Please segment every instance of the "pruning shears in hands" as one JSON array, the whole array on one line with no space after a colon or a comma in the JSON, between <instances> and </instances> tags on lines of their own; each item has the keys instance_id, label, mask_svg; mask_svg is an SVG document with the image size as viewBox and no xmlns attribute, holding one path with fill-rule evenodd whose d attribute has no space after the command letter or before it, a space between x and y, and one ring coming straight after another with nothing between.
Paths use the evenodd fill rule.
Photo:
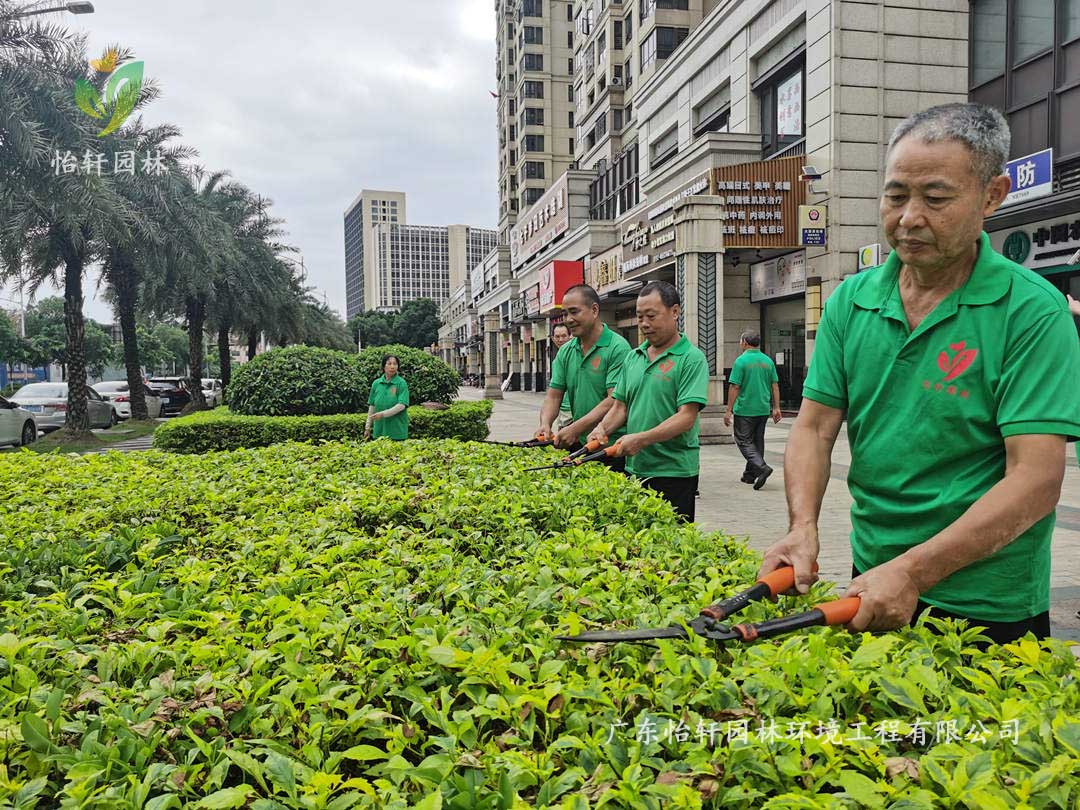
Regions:
<instances>
[{"instance_id":1,"label":"pruning shears in hands","mask_svg":"<svg viewBox=\"0 0 1080 810\"><path fill-rule=\"evenodd\" d=\"M687 639L692 634L720 642L732 641L749 642L814 626L831 626L847 624L855 617L860 605L860 597L848 597L818 604L809 611L755 623L727 625L720 623L726 618L743 609L753 602L772 598L795 587L795 575L793 566L783 566L762 577L751 587L727 599L702 609L697 617L686 625L617 631L588 631L575 636L558 636L558 640L582 643L609 642L629 642L638 643L664 638Z\"/></svg>"},{"instance_id":2,"label":"pruning shears in hands","mask_svg":"<svg viewBox=\"0 0 1080 810\"><path fill-rule=\"evenodd\" d=\"M601 460L607 458L616 456L618 452L618 443L604 448L605 443L598 439L593 439L577 450L553 464L526 469L525 471L533 471L553 469L573 468L588 462Z\"/></svg>"},{"instance_id":3,"label":"pruning shears in hands","mask_svg":"<svg viewBox=\"0 0 1080 810\"><path fill-rule=\"evenodd\" d=\"M504 446L524 448L533 447L540 447L553 446L555 435L541 430L536 433L532 439L522 441L510 442L487 440L482 440L482 443Z\"/></svg>"}]
</instances>

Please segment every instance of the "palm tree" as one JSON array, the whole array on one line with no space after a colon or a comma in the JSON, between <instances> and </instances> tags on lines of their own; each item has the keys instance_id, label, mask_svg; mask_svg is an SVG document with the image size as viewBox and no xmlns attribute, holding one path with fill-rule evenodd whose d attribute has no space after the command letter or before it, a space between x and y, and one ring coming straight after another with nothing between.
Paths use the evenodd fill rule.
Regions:
<instances>
[{"instance_id":1,"label":"palm tree","mask_svg":"<svg viewBox=\"0 0 1080 810\"><path fill-rule=\"evenodd\" d=\"M0 49L0 169L0 272L5 278L20 277L26 270L31 293L47 280L62 286L64 292L68 371L68 409L66 430L77 435L88 431L83 280L86 266L100 256L104 244L147 235L144 216L121 194L111 176L84 172L67 173L58 159L62 153L78 154L102 152L102 141L94 134L90 119L75 104L73 90L78 80L87 81L101 90L105 77L87 70L83 40L73 36L48 52L17 47L21 36L14 31L12 4L4 3L0 41L17 45ZM134 103L142 105L154 97L157 89L147 82ZM128 52L115 49L119 61L129 58Z\"/></svg>"}]
</instances>

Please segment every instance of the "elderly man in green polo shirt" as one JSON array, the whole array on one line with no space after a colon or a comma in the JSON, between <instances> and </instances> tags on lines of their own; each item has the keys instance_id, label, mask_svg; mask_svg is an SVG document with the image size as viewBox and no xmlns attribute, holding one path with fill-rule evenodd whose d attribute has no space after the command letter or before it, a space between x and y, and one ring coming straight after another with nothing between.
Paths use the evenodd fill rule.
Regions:
<instances>
[{"instance_id":1,"label":"elderly man in green polo shirt","mask_svg":"<svg viewBox=\"0 0 1080 810\"><path fill-rule=\"evenodd\" d=\"M644 285L636 303L638 324L646 341L627 355L620 381L612 393L614 405L589 437L606 441L625 425L626 433L617 443L618 455L627 457L626 470L671 503L677 512L690 522L694 521L699 469L699 410L707 404L708 366L705 356L678 328L681 299L675 287L667 282L655 281Z\"/></svg>"},{"instance_id":2,"label":"elderly man in green polo shirt","mask_svg":"<svg viewBox=\"0 0 1080 810\"><path fill-rule=\"evenodd\" d=\"M562 406L569 406L571 421L559 429L554 441L557 447L570 448L597 426L613 405L610 395L621 375L624 360L631 350L628 342L604 324L600 318L600 298L591 286L581 284L569 288L564 295L565 324L573 337L561 347L554 360L547 394L541 410L538 434L552 434L552 425ZM625 463L623 459L612 459L609 465L621 471ZM621 430L612 439L621 436Z\"/></svg>"},{"instance_id":3,"label":"elderly man in green polo shirt","mask_svg":"<svg viewBox=\"0 0 1080 810\"><path fill-rule=\"evenodd\" d=\"M883 265L846 279L826 301L799 412L784 454L790 532L766 552L762 571L793 564L799 592L805 592L814 578L811 567L819 552L817 519L829 476L831 450L846 413L851 462L847 478L853 499L851 540L855 571L847 594L861 597L861 607L849 626L853 630L889 630L906 624L925 609L985 626L990 639L1001 644L1031 631L1040 638L1049 634L1050 538L1064 473L1066 442L1080 436L1080 348L1064 297L1041 277L993 252L982 222L1000 206L1011 186L1003 167L1011 146L1008 125L998 111L980 105L955 103L927 109L900 123L889 142L880 208L883 227L893 251Z\"/></svg>"}]
</instances>

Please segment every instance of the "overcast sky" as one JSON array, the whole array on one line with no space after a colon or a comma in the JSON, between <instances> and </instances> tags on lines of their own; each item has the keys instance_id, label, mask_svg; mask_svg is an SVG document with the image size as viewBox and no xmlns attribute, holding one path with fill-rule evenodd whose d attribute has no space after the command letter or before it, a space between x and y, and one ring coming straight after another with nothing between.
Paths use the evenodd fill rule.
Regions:
<instances>
[{"instance_id":1,"label":"overcast sky","mask_svg":"<svg viewBox=\"0 0 1080 810\"><path fill-rule=\"evenodd\" d=\"M199 151L199 162L211 170L229 169L235 178L274 201L273 213L285 219L290 241L301 250L311 283L342 316L345 312L343 211L363 188L405 191L409 223L439 225L456 223L495 228L497 219L496 105L488 91L495 89L495 18L492 0L170 0L94 0L95 15L62 17L69 28L87 31L90 56L97 57L111 43L130 47L163 93L144 115L149 123L169 121L183 128L183 141ZM87 313L100 321L113 318L106 303L91 300L92 280L87 285Z\"/></svg>"}]
</instances>

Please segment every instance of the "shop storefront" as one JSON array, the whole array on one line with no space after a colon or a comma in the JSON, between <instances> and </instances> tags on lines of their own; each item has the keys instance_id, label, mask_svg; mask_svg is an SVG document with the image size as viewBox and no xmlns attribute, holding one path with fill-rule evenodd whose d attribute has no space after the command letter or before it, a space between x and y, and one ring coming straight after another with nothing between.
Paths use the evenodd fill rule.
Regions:
<instances>
[{"instance_id":1,"label":"shop storefront","mask_svg":"<svg viewBox=\"0 0 1080 810\"><path fill-rule=\"evenodd\" d=\"M805 251L800 250L750 265L750 301L760 305L760 333L762 340L762 351L774 360L778 372L781 404L784 409L797 409L801 401L802 386L805 375L805 344L806 312L805 299L806 277Z\"/></svg>"}]
</instances>

